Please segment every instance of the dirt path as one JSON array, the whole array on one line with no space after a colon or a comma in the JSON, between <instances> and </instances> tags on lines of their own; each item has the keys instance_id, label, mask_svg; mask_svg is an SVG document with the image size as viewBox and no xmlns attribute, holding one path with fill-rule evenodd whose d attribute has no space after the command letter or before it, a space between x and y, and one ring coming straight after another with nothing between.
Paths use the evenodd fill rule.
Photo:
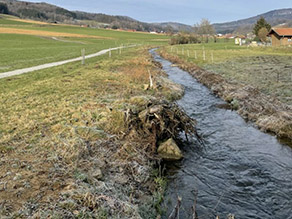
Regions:
<instances>
[{"instance_id":1,"label":"dirt path","mask_svg":"<svg viewBox=\"0 0 292 219\"><path fill-rule=\"evenodd\" d=\"M82 57L78 57L76 58L70 59L56 62L44 64L32 67L25 68L2 73L0 73L0 79L13 76L31 72L39 70L62 65L73 62L82 60ZM91 58L105 54L110 51L117 50L121 48L128 48L126 47L117 47L115 48L114 48L102 50L96 53L85 56L85 59ZM132 47L136 45L131 45L133 46L129 46L127 47Z\"/></svg>"}]
</instances>

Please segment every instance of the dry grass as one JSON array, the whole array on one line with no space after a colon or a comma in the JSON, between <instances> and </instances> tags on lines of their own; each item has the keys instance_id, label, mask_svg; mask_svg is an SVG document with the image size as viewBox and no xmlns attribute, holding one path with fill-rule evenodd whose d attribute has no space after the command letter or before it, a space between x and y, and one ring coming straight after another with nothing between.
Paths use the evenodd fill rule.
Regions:
<instances>
[{"instance_id":1,"label":"dry grass","mask_svg":"<svg viewBox=\"0 0 292 219\"><path fill-rule=\"evenodd\" d=\"M13 19L8 19L11 20L21 22L34 24L47 25L48 24L53 25L55 25L50 23L38 21L26 19L12 18Z\"/></svg>"},{"instance_id":2,"label":"dry grass","mask_svg":"<svg viewBox=\"0 0 292 219\"><path fill-rule=\"evenodd\" d=\"M123 52L123 57L113 55L111 59L107 57L99 57L97 62L92 60L84 66L77 63L1 80L0 85L0 137L0 169L0 215L10 217L55 217L59 218L70 217L90 217L97 218L116 217L139 218L141 206L150 213L155 212L151 202L153 193L156 189L152 174L152 163L144 149L148 147L147 139L133 139L129 142L123 138L124 119L123 113L125 109L138 107L132 97L137 96L148 96L163 97L166 93L171 91L167 88L160 90L144 90L143 85L148 82L148 69L155 78L161 74L152 62L146 50L131 49ZM95 171L101 170L101 175Z\"/></svg>"},{"instance_id":3,"label":"dry grass","mask_svg":"<svg viewBox=\"0 0 292 219\"><path fill-rule=\"evenodd\" d=\"M32 30L25 29L11 28L0 27L0 33L3 34L17 34L32 35L36 36L53 37L66 37L81 38L85 38L104 39L110 39L112 38L106 37L96 36L92 35L80 34L69 33L55 32L48 31Z\"/></svg>"}]
</instances>

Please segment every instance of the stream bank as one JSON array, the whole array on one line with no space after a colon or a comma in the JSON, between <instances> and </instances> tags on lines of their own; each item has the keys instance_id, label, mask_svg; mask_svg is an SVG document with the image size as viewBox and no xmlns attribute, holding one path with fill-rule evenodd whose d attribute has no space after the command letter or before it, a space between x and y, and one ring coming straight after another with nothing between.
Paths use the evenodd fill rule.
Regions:
<instances>
[{"instance_id":1,"label":"stream bank","mask_svg":"<svg viewBox=\"0 0 292 219\"><path fill-rule=\"evenodd\" d=\"M232 83L228 81L221 76L217 74L209 72L191 63L185 61L176 56L171 55L162 50L159 50L159 54L166 59L178 65L182 69L188 72L200 82L210 89L215 94L223 99L247 121L250 121L257 125L261 131L274 133L286 143L292 145L292 107L279 101L275 98L264 94L254 87L237 83Z\"/></svg>"},{"instance_id":2,"label":"stream bank","mask_svg":"<svg viewBox=\"0 0 292 219\"><path fill-rule=\"evenodd\" d=\"M183 197L180 212L180 218L191 218L195 196L197 192L197 203L196 207L198 218L214 218L218 215L222 218L226 218L228 214L234 214L236 218L291 218L292 212L292 190L291 186L292 176L292 149L286 145L279 143L276 137L262 132L240 117L235 111L219 108L218 106L226 103L214 95L210 90L195 79L188 73L177 67L173 67L172 63L158 56L155 51L151 51L154 59L162 64L164 70L172 81L181 84L185 87L185 96L177 102L189 115L198 121L197 130L204 140L204 145L195 139L184 142L182 150L185 158L181 161L167 165L167 173L169 182L163 205L167 210L165 218L170 214L177 202L177 196Z\"/></svg>"}]
</instances>

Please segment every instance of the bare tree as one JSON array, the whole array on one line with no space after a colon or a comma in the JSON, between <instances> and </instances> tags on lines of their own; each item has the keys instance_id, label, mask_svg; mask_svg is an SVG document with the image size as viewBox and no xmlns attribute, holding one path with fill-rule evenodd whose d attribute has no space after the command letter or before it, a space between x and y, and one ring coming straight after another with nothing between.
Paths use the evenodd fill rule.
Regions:
<instances>
[{"instance_id":1,"label":"bare tree","mask_svg":"<svg viewBox=\"0 0 292 219\"><path fill-rule=\"evenodd\" d=\"M213 26L208 19L204 18L200 21L201 22L194 25L194 30L196 34L200 35L204 38L206 38L206 41L207 43L210 35L214 35L215 34L215 30Z\"/></svg>"}]
</instances>

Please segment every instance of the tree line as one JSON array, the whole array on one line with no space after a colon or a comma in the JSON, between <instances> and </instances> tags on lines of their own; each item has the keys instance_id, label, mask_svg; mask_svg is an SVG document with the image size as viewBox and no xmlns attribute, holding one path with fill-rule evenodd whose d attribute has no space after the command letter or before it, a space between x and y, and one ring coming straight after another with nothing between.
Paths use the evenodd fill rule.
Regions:
<instances>
[{"instance_id":1,"label":"tree line","mask_svg":"<svg viewBox=\"0 0 292 219\"><path fill-rule=\"evenodd\" d=\"M198 23L194 25L193 29L193 33L189 33L181 32L172 36L170 43L171 45L180 44L203 43L201 42L208 43L210 39L211 38L215 43L217 40L217 38L215 34L216 32L213 26L209 20L205 18ZM254 40L263 42L267 42L267 36L271 28L271 26L262 16L256 23L253 27L253 32L256 36Z\"/></svg>"}]
</instances>

